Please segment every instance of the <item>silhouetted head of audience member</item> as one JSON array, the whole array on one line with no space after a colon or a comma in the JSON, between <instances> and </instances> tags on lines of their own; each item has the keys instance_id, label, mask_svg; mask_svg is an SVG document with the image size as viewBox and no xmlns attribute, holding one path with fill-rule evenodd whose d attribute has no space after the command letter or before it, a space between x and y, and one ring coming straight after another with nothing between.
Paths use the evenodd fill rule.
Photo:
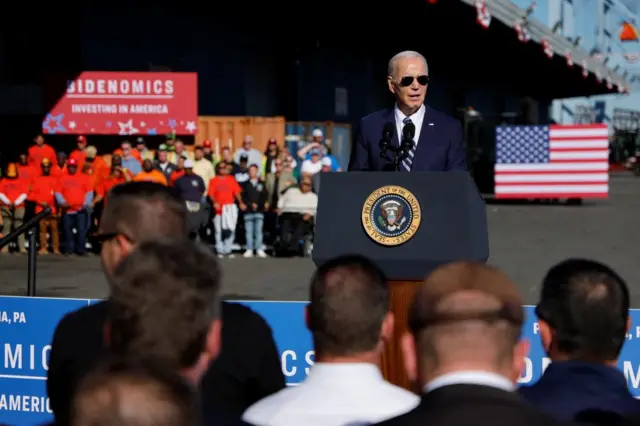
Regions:
<instances>
[{"instance_id":1,"label":"silhouetted head of audience member","mask_svg":"<svg viewBox=\"0 0 640 426\"><path fill-rule=\"evenodd\" d=\"M307 308L306 315L307 325L313 337L316 361L347 359L365 362L378 362L384 345L393 335L394 320L393 315L389 310L389 290L387 280L383 272L370 260L358 255L346 255L332 259L318 268L311 279L310 292L310 303Z\"/></svg>"},{"instance_id":2,"label":"silhouetted head of audience member","mask_svg":"<svg viewBox=\"0 0 640 426\"><path fill-rule=\"evenodd\" d=\"M536 313L539 319L539 330L543 346L552 361L577 360L602 363L615 363L623 346L627 332L630 328L628 287L624 280L608 266L595 261L583 259L568 259L551 268L544 279L539 303L536 309Z\"/></svg>"},{"instance_id":3,"label":"silhouetted head of audience member","mask_svg":"<svg viewBox=\"0 0 640 426\"><path fill-rule=\"evenodd\" d=\"M215 255L206 247L185 239L181 240L164 239L140 243L128 256L123 259L109 278L111 289L108 308L109 350L118 356L161 362L177 372L196 385L220 351L221 313L220 292L221 272Z\"/></svg>"},{"instance_id":4,"label":"silhouetted head of audience member","mask_svg":"<svg viewBox=\"0 0 640 426\"><path fill-rule=\"evenodd\" d=\"M109 359L98 366L84 378L72 402L72 426L195 426L200 424L198 402L194 389L175 372L154 363L115 359Z\"/></svg>"},{"instance_id":5,"label":"silhouetted head of audience member","mask_svg":"<svg viewBox=\"0 0 640 426\"><path fill-rule=\"evenodd\" d=\"M482 264L466 262L458 262L439 267L429 275L417 291L409 312L409 332L402 337L401 346L409 379L423 386L432 380L445 374L473 370L498 374L515 383L520 376L528 350L528 343L519 340L524 319L522 300L514 283L498 269Z\"/></svg>"},{"instance_id":6,"label":"silhouetted head of audience member","mask_svg":"<svg viewBox=\"0 0 640 426\"><path fill-rule=\"evenodd\" d=\"M109 275L122 258L132 251L136 244L149 240L160 238L183 238L188 235L186 209L179 195L174 189L154 182L128 182L113 187L109 193L101 217L98 239L102 244L101 251L102 264L106 274Z\"/></svg>"}]
</instances>

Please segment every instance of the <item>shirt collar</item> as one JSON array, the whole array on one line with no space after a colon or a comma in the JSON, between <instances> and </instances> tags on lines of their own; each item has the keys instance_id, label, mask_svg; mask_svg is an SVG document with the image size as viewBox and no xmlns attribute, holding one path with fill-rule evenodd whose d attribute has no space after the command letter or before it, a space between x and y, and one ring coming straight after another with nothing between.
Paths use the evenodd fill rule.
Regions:
<instances>
[{"instance_id":1,"label":"shirt collar","mask_svg":"<svg viewBox=\"0 0 640 426\"><path fill-rule=\"evenodd\" d=\"M408 116L416 126L421 125L425 115L426 109L424 103L416 112L409 116ZM407 116L399 109L397 103L394 107L394 114L396 121L402 123Z\"/></svg>"},{"instance_id":2,"label":"shirt collar","mask_svg":"<svg viewBox=\"0 0 640 426\"><path fill-rule=\"evenodd\" d=\"M427 393L439 388L452 385L466 384L471 385L481 385L495 388L511 392L515 390L515 384L504 376L494 373L483 371L461 371L457 372L445 374L436 378L425 385L424 392Z\"/></svg>"},{"instance_id":3,"label":"shirt collar","mask_svg":"<svg viewBox=\"0 0 640 426\"><path fill-rule=\"evenodd\" d=\"M375 382L385 381L379 369L376 365L369 363L355 363L316 363L310 370L306 382L333 381L338 383L343 382L356 382L360 383L364 381Z\"/></svg>"}]
</instances>

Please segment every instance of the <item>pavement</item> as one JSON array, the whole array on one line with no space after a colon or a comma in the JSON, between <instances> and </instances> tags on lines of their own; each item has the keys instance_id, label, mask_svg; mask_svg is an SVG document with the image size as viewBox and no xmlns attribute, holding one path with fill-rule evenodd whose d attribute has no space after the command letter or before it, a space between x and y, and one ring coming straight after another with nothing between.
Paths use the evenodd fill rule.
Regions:
<instances>
[{"instance_id":1,"label":"pavement","mask_svg":"<svg viewBox=\"0 0 640 426\"><path fill-rule=\"evenodd\" d=\"M550 266L568 257L587 257L605 262L618 271L630 284L632 306L640 309L640 284L637 280L640 275L640 224L638 219L640 211L640 179L626 174L616 174L611 178L611 194L609 199L589 201L581 206L516 204L491 202L487 207L490 237L491 256L489 262L507 272L518 284L526 303L535 304L538 297L541 279ZM221 260L224 273L223 291L227 297L235 299L274 300L307 300L307 285L315 267L310 259L248 259L237 257ZM50 256L38 256L37 295L44 297L102 298L107 295L107 285L102 273L99 257L68 258ZM17 255L0 255L0 295L25 295L27 282L27 256Z\"/></svg>"}]
</instances>

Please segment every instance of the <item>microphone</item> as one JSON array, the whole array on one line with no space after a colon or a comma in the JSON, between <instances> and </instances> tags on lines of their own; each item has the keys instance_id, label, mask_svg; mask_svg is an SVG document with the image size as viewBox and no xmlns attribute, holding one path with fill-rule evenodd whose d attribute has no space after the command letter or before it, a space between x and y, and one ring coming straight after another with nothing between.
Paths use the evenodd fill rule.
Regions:
<instances>
[{"instance_id":1,"label":"microphone","mask_svg":"<svg viewBox=\"0 0 640 426\"><path fill-rule=\"evenodd\" d=\"M380 158L386 158L388 151L391 145L392 136L394 131L396 131L395 124L390 122L384 125L382 132L382 138L379 143L380 151Z\"/></svg>"},{"instance_id":2,"label":"microphone","mask_svg":"<svg viewBox=\"0 0 640 426\"><path fill-rule=\"evenodd\" d=\"M405 125L402 130L403 137L403 141L407 139L412 141L414 137L415 133L415 125L411 122L410 122L406 124Z\"/></svg>"}]
</instances>

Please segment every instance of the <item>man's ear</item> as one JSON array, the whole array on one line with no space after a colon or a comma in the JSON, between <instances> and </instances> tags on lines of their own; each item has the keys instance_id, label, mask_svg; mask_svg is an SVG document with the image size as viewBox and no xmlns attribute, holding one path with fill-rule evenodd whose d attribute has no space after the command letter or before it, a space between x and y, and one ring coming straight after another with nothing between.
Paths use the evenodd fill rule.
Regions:
<instances>
[{"instance_id":1,"label":"man's ear","mask_svg":"<svg viewBox=\"0 0 640 426\"><path fill-rule=\"evenodd\" d=\"M123 235L117 234L116 239L121 250L121 256L124 257L129 255L134 249L134 244L125 237Z\"/></svg>"},{"instance_id":2,"label":"man's ear","mask_svg":"<svg viewBox=\"0 0 640 426\"><path fill-rule=\"evenodd\" d=\"M523 339L518 342L514 347L513 352L513 375L511 378L516 384L525 368L525 359L530 351L530 343L527 339Z\"/></svg>"},{"instance_id":3,"label":"man's ear","mask_svg":"<svg viewBox=\"0 0 640 426\"><path fill-rule=\"evenodd\" d=\"M405 332L400 341L400 347L403 359L403 362L409 382L416 383L418 379L418 366L416 342L414 337L410 332Z\"/></svg>"},{"instance_id":4,"label":"man's ear","mask_svg":"<svg viewBox=\"0 0 640 426\"><path fill-rule=\"evenodd\" d=\"M388 76L387 79L388 87L390 92L394 94L396 93L396 87L391 76Z\"/></svg>"},{"instance_id":5,"label":"man's ear","mask_svg":"<svg viewBox=\"0 0 640 426\"><path fill-rule=\"evenodd\" d=\"M380 334L381 338L384 343L389 343L393 337L394 333L395 320L393 313L389 312L385 316L382 323L381 328Z\"/></svg>"},{"instance_id":6,"label":"man's ear","mask_svg":"<svg viewBox=\"0 0 640 426\"><path fill-rule=\"evenodd\" d=\"M541 343L546 353L548 354L552 343L552 338L553 334L550 325L546 321L539 319L538 322L538 328L540 336Z\"/></svg>"},{"instance_id":7,"label":"man's ear","mask_svg":"<svg viewBox=\"0 0 640 426\"><path fill-rule=\"evenodd\" d=\"M207 355L210 360L215 360L218 356L221 350L221 336L222 322L219 318L211 322L208 334L207 334L205 350Z\"/></svg>"}]
</instances>

